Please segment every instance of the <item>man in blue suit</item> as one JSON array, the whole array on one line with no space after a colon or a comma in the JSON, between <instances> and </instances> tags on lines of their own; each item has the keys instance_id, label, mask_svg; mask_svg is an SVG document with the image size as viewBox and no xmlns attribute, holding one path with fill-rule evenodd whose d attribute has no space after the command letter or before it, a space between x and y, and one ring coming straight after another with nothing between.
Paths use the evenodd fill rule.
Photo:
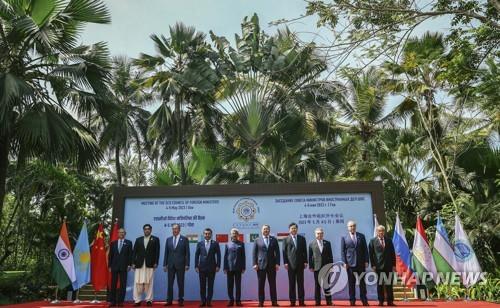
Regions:
<instances>
[{"instance_id":1,"label":"man in blue suit","mask_svg":"<svg viewBox=\"0 0 500 308\"><path fill-rule=\"evenodd\" d=\"M265 298L265 286L266 276L269 284L271 301L274 307L279 306L277 301L276 278L276 273L279 269L280 263L280 256L279 245L277 239L270 235L270 226L266 224L262 226L262 237L257 238L254 243L253 254L253 268L257 271L258 279L258 287L259 307L263 307Z\"/></svg>"},{"instance_id":2,"label":"man in blue suit","mask_svg":"<svg viewBox=\"0 0 500 308\"><path fill-rule=\"evenodd\" d=\"M204 240L198 242L195 253L195 264L194 262L195 270L199 273L200 287L200 291L201 303L199 307L212 306L211 302L213 295L213 289L216 271L217 273L219 271L221 263L221 255L219 243L213 240L212 239L212 231L209 227L204 230Z\"/></svg>"},{"instance_id":3,"label":"man in blue suit","mask_svg":"<svg viewBox=\"0 0 500 308\"><path fill-rule=\"evenodd\" d=\"M180 224L172 224L172 236L167 238L165 245L164 262L164 271L168 273L168 282L167 297L165 306L168 306L172 305L173 297L173 286L175 278L177 277L178 292L179 297L178 306L184 306L184 283L185 271L189 270L190 260L189 242L188 238L180 234Z\"/></svg>"},{"instance_id":4,"label":"man in blue suit","mask_svg":"<svg viewBox=\"0 0 500 308\"><path fill-rule=\"evenodd\" d=\"M246 268L245 246L243 242L239 241L239 229L233 228L230 233L231 235L231 241L225 245L224 264L224 272L227 276L227 287L229 300L228 307L234 306L234 298L233 294L234 286L236 287L236 306L242 306L241 299L241 278Z\"/></svg>"},{"instance_id":5,"label":"man in blue suit","mask_svg":"<svg viewBox=\"0 0 500 308\"><path fill-rule=\"evenodd\" d=\"M351 306L354 306L356 301L355 294L355 285L357 280L359 280L359 288L360 298L364 306L369 306L366 294L366 285L364 277L364 273L368 267L369 257L365 236L362 233L356 232L356 223L352 221L347 222L348 234L343 236L341 239L341 254L348 276L349 297Z\"/></svg>"}]
</instances>

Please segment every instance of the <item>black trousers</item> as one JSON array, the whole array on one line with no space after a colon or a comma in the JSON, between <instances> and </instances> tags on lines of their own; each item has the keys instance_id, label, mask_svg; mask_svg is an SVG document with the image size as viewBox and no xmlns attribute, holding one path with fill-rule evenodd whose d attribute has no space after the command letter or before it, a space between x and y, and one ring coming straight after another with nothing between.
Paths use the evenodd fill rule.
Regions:
<instances>
[{"instance_id":1,"label":"black trousers","mask_svg":"<svg viewBox=\"0 0 500 308\"><path fill-rule=\"evenodd\" d=\"M265 299L265 286L266 276L268 281L269 285L271 301L274 302L272 303L277 302L276 276L276 271L275 267L269 268L271 267L269 267L264 270L257 270L258 280L258 293L259 303L263 303Z\"/></svg>"},{"instance_id":2,"label":"black trousers","mask_svg":"<svg viewBox=\"0 0 500 308\"><path fill-rule=\"evenodd\" d=\"M173 268L168 268L168 279L167 298L167 302L172 302L173 298L173 289L174 281L177 277L178 295L179 301L183 301L184 299L184 287L185 269L180 270Z\"/></svg>"},{"instance_id":3,"label":"black trousers","mask_svg":"<svg viewBox=\"0 0 500 308\"><path fill-rule=\"evenodd\" d=\"M356 277L358 277L360 281L359 282L359 288L360 298L362 302L367 302L366 290L366 286L365 277L361 277L361 276L365 271L364 269L354 268L349 267L347 270L348 280L349 294L349 298L352 303L356 300L355 293L356 282Z\"/></svg>"},{"instance_id":4,"label":"black trousers","mask_svg":"<svg viewBox=\"0 0 500 308\"><path fill-rule=\"evenodd\" d=\"M109 300L112 304L122 304L124 301L126 290L127 276L127 272L126 270L124 271L112 271L111 273L112 277L111 282L111 287L110 291ZM116 286L119 278L120 287Z\"/></svg>"},{"instance_id":5,"label":"black trousers","mask_svg":"<svg viewBox=\"0 0 500 308\"><path fill-rule=\"evenodd\" d=\"M200 298L203 303L209 302L212 300L213 294L213 289L215 277L215 272L206 272L200 271L199 273L200 287Z\"/></svg>"},{"instance_id":6,"label":"black trousers","mask_svg":"<svg viewBox=\"0 0 500 308\"><path fill-rule=\"evenodd\" d=\"M394 299L393 290L393 275L395 274L390 271L382 271L376 270L378 280L377 287L377 292L379 303L383 303L385 299L384 291L386 292L387 296L387 303L393 303ZM382 279L381 276L385 276Z\"/></svg>"},{"instance_id":7,"label":"black trousers","mask_svg":"<svg viewBox=\"0 0 500 308\"><path fill-rule=\"evenodd\" d=\"M241 282L242 272L240 271L228 271L227 274L227 284L228 296L230 301L234 301L236 299L237 302L241 301ZM235 285L236 289L235 296L233 295L234 287Z\"/></svg>"},{"instance_id":8,"label":"black trousers","mask_svg":"<svg viewBox=\"0 0 500 308\"><path fill-rule=\"evenodd\" d=\"M315 289L315 302L316 304L320 304L321 302L321 291L323 287L320 283L318 277L319 279L319 272L321 271L314 271ZM331 304L332 300L332 296L330 295L325 295L325 299L327 304Z\"/></svg>"},{"instance_id":9,"label":"black trousers","mask_svg":"<svg viewBox=\"0 0 500 308\"><path fill-rule=\"evenodd\" d=\"M288 270L289 290L289 296L290 302L296 303L295 302L297 298L296 294L298 293L298 298L300 303L304 301L304 270L303 268L297 269L292 269L289 264L288 266Z\"/></svg>"}]
</instances>

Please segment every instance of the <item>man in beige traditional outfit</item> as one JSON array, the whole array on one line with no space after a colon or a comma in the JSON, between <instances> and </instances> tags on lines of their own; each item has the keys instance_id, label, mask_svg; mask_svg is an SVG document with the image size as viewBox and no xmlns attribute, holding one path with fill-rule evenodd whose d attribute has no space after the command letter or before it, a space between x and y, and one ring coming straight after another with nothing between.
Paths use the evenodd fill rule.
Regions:
<instances>
[{"instance_id":1,"label":"man in beige traditional outfit","mask_svg":"<svg viewBox=\"0 0 500 308\"><path fill-rule=\"evenodd\" d=\"M144 235L136 239L133 250L133 269L135 269L134 287L133 292L134 306L140 306L142 300L142 296L144 293L147 306L152 306L153 294L154 270L157 268L159 260L160 244L158 237L151 235L152 227L149 223L143 226Z\"/></svg>"}]
</instances>

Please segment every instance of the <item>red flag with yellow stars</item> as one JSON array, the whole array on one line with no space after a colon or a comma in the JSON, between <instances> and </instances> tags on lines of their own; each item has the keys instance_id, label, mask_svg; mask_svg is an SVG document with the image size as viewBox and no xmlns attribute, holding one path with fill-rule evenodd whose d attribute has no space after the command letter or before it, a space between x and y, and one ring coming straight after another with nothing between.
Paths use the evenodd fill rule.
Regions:
<instances>
[{"instance_id":1,"label":"red flag with yellow stars","mask_svg":"<svg viewBox=\"0 0 500 308\"><path fill-rule=\"evenodd\" d=\"M117 219L113 224L109 242L107 254L109 255L109 250L113 242L118 240L119 238L118 233L119 227ZM109 272L108 277L108 289L111 289L111 281L112 277L111 272ZM117 284L117 288L120 288L120 282L118 279Z\"/></svg>"},{"instance_id":2,"label":"red flag with yellow stars","mask_svg":"<svg viewBox=\"0 0 500 308\"><path fill-rule=\"evenodd\" d=\"M95 291L99 291L105 289L107 284L108 269L107 262L106 250L104 236L104 231L102 223L100 223L98 229L97 234L91 249L91 280L93 287Z\"/></svg>"}]
</instances>

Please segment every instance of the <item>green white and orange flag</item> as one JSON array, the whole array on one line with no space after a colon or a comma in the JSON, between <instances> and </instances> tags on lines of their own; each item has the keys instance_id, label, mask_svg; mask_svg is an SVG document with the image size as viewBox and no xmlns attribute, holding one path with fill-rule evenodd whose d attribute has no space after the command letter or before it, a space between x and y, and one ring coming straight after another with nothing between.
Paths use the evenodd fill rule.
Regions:
<instances>
[{"instance_id":1,"label":"green white and orange flag","mask_svg":"<svg viewBox=\"0 0 500 308\"><path fill-rule=\"evenodd\" d=\"M73 255L71 251L71 248L65 220L64 220L61 228L59 237L56 246L54 253L55 253L55 257L53 261L52 276L58 285L61 289L72 283L76 281L76 276L75 272Z\"/></svg>"}]
</instances>

